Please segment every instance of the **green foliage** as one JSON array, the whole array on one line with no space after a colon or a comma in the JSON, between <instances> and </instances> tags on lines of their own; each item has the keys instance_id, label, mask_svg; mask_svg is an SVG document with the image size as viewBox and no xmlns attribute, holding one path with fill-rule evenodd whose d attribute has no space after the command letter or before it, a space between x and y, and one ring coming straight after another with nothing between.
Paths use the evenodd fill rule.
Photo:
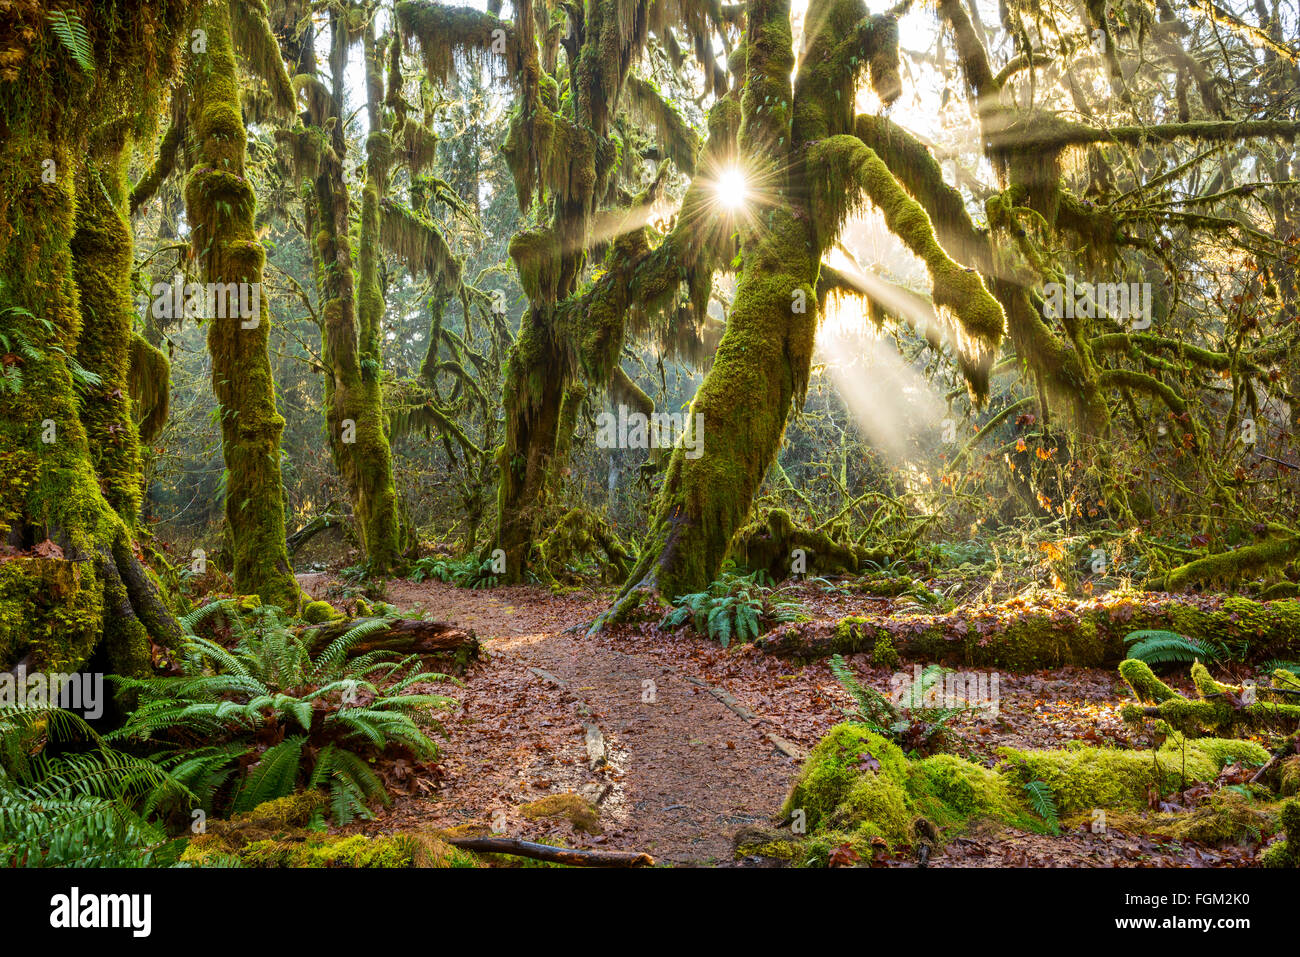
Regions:
<instances>
[{"instance_id":1,"label":"green foliage","mask_svg":"<svg viewBox=\"0 0 1300 957\"><path fill-rule=\"evenodd\" d=\"M881 735L890 736L890 730L898 721L898 712L884 695L872 688L863 686L857 679L852 670L840 655L836 654L831 657L828 664L835 677L856 702L856 710L844 709L846 715L849 719L865 725Z\"/></svg>"},{"instance_id":2,"label":"green foliage","mask_svg":"<svg viewBox=\"0 0 1300 957\"><path fill-rule=\"evenodd\" d=\"M92 728L75 713L46 706L17 706L0 709L0 867L130 867L150 865L168 837L163 829L148 819L159 803L189 797L183 785L156 764L109 748Z\"/></svg>"},{"instance_id":3,"label":"green foliage","mask_svg":"<svg viewBox=\"0 0 1300 957\"><path fill-rule=\"evenodd\" d=\"M926 702L936 685L942 686L944 676L949 670L937 665L926 666L919 680L912 682L896 704L874 689L862 685L840 655L833 655L829 662L831 672L856 701L856 710L844 709L846 717L912 752L929 753L941 749L947 740L947 724L957 715L968 709L960 707L937 707Z\"/></svg>"},{"instance_id":4,"label":"green foliage","mask_svg":"<svg viewBox=\"0 0 1300 957\"><path fill-rule=\"evenodd\" d=\"M472 556L456 559L440 556L429 556L416 562L411 575L412 580L418 582L428 579L434 579L464 588L481 589L496 587L499 583L501 576L494 570L492 558L480 560Z\"/></svg>"},{"instance_id":5,"label":"green foliage","mask_svg":"<svg viewBox=\"0 0 1300 957\"><path fill-rule=\"evenodd\" d=\"M26 321L41 326L49 336L55 334L55 325L48 318L36 316L25 308L11 305L0 309L0 396L7 394L14 395L22 391L23 385L22 363L43 359L44 351L33 344L19 326L19 322ZM102 377L88 370L59 346L50 346L50 351L63 359L79 392L102 385ZM5 283L0 279L0 296L4 293Z\"/></svg>"},{"instance_id":6,"label":"green foliage","mask_svg":"<svg viewBox=\"0 0 1300 957\"><path fill-rule=\"evenodd\" d=\"M758 572L746 576L726 575L711 584L707 591L678 596L659 624L664 628L678 628L689 623L698 634L718 641L725 649L733 640L741 643L751 641L778 624L797 620L805 611L802 603L777 597L778 591L757 581Z\"/></svg>"},{"instance_id":7,"label":"green foliage","mask_svg":"<svg viewBox=\"0 0 1300 957\"><path fill-rule=\"evenodd\" d=\"M92 44L85 26L75 11L57 10L49 13L47 18L51 28L80 68L88 74L93 73L95 69Z\"/></svg>"},{"instance_id":8,"label":"green foliage","mask_svg":"<svg viewBox=\"0 0 1300 957\"><path fill-rule=\"evenodd\" d=\"M1053 834L1059 833L1060 825L1059 813L1052 790L1046 783L1040 780L1032 780L1024 783L1024 790L1030 807L1047 825Z\"/></svg>"},{"instance_id":9,"label":"green foliage","mask_svg":"<svg viewBox=\"0 0 1300 957\"><path fill-rule=\"evenodd\" d=\"M1126 656L1152 664L1189 663L1193 661L1214 662L1226 656L1227 651L1221 644L1207 640L1187 637L1175 632L1163 630L1140 630L1129 633L1124 639L1125 643L1131 645Z\"/></svg>"},{"instance_id":10,"label":"green foliage","mask_svg":"<svg viewBox=\"0 0 1300 957\"><path fill-rule=\"evenodd\" d=\"M381 756L398 752L416 760L431 760L439 751L426 731L443 731L432 712L455 706L453 699L416 690L419 685L451 680L445 675L420 671L419 656L401 657L392 652L374 651L349 659L351 648L389 626L382 619L357 623L314 655L308 639L287 628L274 608L263 607L234 618L239 642L231 649L193 632L194 622L215 613L200 609L183 620L189 638L177 657L182 676L138 679L112 677L123 690L138 694L139 703L122 728L108 737L158 744L157 761L211 813L246 811L265 801L288 795L300 786L328 788L335 821L341 824L368 814L367 805L388 800L384 786L369 764Z\"/></svg>"}]
</instances>

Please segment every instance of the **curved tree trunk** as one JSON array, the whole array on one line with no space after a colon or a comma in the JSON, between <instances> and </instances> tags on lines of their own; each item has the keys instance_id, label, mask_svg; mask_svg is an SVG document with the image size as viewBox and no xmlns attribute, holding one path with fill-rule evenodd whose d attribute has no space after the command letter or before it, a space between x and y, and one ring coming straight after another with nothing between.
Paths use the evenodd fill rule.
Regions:
<instances>
[{"instance_id":1,"label":"curved tree trunk","mask_svg":"<svg viewBox=\"0 0 1300 957\"><path fill-rule=\"evenodd\" d=\"M187 214L192 226L192 247L208 286L225 288L226 315L208 316L208 346L212 361L212 384L221 412L222 444L226 470L225 518L230 536L235 586L243 594L258 594L265 603L295 610L301 596L290 565L286 543L283 488L280 466L280 437L285 423L277 410L268 349L270 319L262 284L265 252L254 231L255 194L245 174L246 131L243 123L229 7L224 1L207 5L200 24L207 33L207 53L192 71L189 102L191 130L195 145L185 188ZM240 286L257 298L243 301L229 293ZM234 304L257 306L256 314L245 316Z\"/></svg>"}]
</instances>

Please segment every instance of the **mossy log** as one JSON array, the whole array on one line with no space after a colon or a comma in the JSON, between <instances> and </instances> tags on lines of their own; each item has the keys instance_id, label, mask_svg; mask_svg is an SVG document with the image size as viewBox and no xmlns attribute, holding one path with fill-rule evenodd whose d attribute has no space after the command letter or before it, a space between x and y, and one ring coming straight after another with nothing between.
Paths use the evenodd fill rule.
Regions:
<instances>
[{"instance_id":1,"label":"mossy log","mask_svg":"<svg viewBox=\"0 0 1300 957\"><path fill-rule=\"evenodd\" d=\"M1172 591L1179 591L1191 586L1211 583L1229 585L1250 574L1281 566L1300 557L1300 536L1288 535L1241 547L1234 550L1205 556L1173 569L1153 585Z\"/></svg>"},{"instance_id":2,"label":"mossy log","mask_svg":"<svg viewBox=\"0 0 1300 957\"><path fill-rule=\"evenodd\" d=\"M835 622L796 623L779 628L754 642L760 650L785 657L809 659L871 651L884 641L905 658L1025 671L1069 665L1089 667L1113 667L1125 658L1125 636L1134 630L1166 630L1222 643L1245 660L1285 659L1300 656L1300 600L1259 602L1240 597L1196 598L1147 593L1127 593L1086 600L1061 599L1032 601L1020 599L943 614L850 616Z\"/></svg>"},{"instance_id":3,"label":"mossy log","mask_svg":"<svg viewBox=\"0 0 1300 957\"><path fill-rule=\"evenodd\" d=\"M354 644L349 650L350 658L376 650L387 650L410 654L428 655L453 653L471 660L477 657L482 648L473 630L464 630L444 623L413 619L398 618L389 620L387 629ZM348 620L347 618L323 623L304 630L304 635L308 637L313 654L350 629L373 619Z\"/></svg>"}]
</instances>

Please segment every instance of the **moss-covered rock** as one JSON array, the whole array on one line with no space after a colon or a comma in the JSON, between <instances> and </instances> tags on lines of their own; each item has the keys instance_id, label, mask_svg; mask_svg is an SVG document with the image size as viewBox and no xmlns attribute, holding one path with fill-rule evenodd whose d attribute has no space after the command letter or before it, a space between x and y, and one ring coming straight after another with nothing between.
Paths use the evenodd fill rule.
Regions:
<instances>
[{"instance_id":1,"label":"moss-covered rock","mask_svg":"<svg viewBox=\"0 0 1300 957\"><path fill-rule=\"evenodd\" d=\"M598 808L577 794L568 793L547 796L525 804L520 809L520 814L531 820L547 818L561 818L569 821L575 830L594 835L601 834L600 816Z\"/></svg>"},{"instance_id":2,"label":"moss-covered rock","mask_svg":"<svg viewBox=\"0 0 1300 957\"><path fill-rule=\"evenodd\" d=\"M321 600L309 602L302 610L302 619L309 624L320 624L344 617L328 602Z\"/></svg>"},{"instance_id":3,"label":"moss-covered rock","mask_svg":"<svg viewBox=\"0 0 1300 957\"><path fill-rule=\"evenodd\" d=\"M906 847L938 828L947 837L959 832L974 820L985 818L1034 830L1043 827L1027 810L1016 784L995 771L951 755L937 755L911 762L896 745L860 724L844 723L833 728L811 752L785 803L782 814L797 821L801 813L811 843L791 853L794 859L816 862L820 858L815 839L824 842L826 833L835 835L836 847L847 842L858 854L870 854L873 847Z\"/></svg>"}]
</instances>

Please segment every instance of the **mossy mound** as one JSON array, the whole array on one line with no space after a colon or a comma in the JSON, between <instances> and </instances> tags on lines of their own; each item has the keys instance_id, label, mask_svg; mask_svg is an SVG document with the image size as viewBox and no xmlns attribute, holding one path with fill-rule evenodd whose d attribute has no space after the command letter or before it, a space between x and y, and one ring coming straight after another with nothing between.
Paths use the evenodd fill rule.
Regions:
<instances>
[{"instance_id":1,"label":"mossy mound","mask_svg":"<svg viewBox=\"0 0 1300 957\"><path fill-rule=\"evenodd\" d=\"M594 835L600 834L602 829L599 820L599 810L588 801L576 794L569 793L548 796L523 805L519 812L526 818L533 820L548 818L562 818L568 820L575 830Z\"/></svg>"},{"instance_id":2,"label":"mossy mound","mask_svg":"<svg viewBox=\"0 0 1300 957\"><path fill-rule=\"evenodd\" d=\"M1279 816L1280 825L1286 830L1286 839L1270 845L1261 857L1261 863L1269 867L1300 867L1300 799L1292 799L1282 806Z\"/></svg>"},{"instance_id":3,"label":"mossy mound","mask_svg":"<svg viewBox=\"0 0 1300 957\"><path fill-rule=\"evenodd\" d=\"M386 867L479 867L477 858L444 842L437 835L417 832L369 837L364 835L330 835L306 829L326 803L322 792L311 790L266 802L227 821L215 820L208 822L205 832L189 840L180 862L196 866L297 867L311 868L330 867L365 868Z\"/></svg>"},{"instance_id":4,"label":"mossy mound","mask_svg":"<svg viewBox=\"0 0 1300 957\"><path fill-rule=\"evenodd\" d=\"M1012 748L998 749L1007 761L1004 774L1024 784L1037 779L1051 788L1059 812L1064 815L1100 808L1140 809L1148 807L1153 787L1161 795L1198 782L1212 782L1226 763L1262 764L1269 758L1266 750L1254 742L1213 738L1186 740L1174 735L1157 752L1091 747L1075 747L1058 750L1024 751Z\"/></svg>"},{"instance_id":5,"label":"mossy mound","mask_svg":"<svg viewBox=\"0 0 1300 957\"><path fill-rule=\"evenodd\" d=\"M328 602L322 600L309 602L302 610L302 619L309 624L320 624L344 617Z\"/></svg>"},{"instance_id":6,"label":"mossy mound","mask_svg":"<svg viewBox=\"0 0 1300 957\"><path fill-rule=\"evenodd\" d=\"M1042 825L1028 811L1012 785L997 772L951 755L937 755L911 762L898 746L860 724L844 723L833 728L812 751L782 810L786 818L802 815L811 839L831 833L847 837L842 842L868 852L871 845L908 846L918 838L918 830L930 830L918 818L954 834L976 818L988 818L1029 829L1041 829ZM811 846L792 852L792 856L807 860L817 858Z\"/></svg>"},{"instance_id":7,"label":"mossy mound","mask_svg":"<svg viewBox=\"0 0 1300 957\"><path fill-rule=\"evenodd\" d=\"M861 724L845 723L835 727L814 747L783 806L783 815L795 824L796 836L760 833L737 835L737 852L806 864L825 864L834 850L845 845L861 858L926 840L945 841L983 819L1029 831L1046 832L1053 827L1029 809L1024 785L1039 780L1050 788L1061 816L1084 814L1101 807L1127 814L1148 808L1151 791L1163 795L1196 782L1214 781L1227 763L1262 764L1269 754L1254 742L1214 738L1186 740L1175 734L1155 753L1086 747L1036 751L1000 748L1004 762L992 769L946 753L911 761L897 745ZM1140 829L1175 839L1216 843L1252 837L1258 841L1275 830L1273 808L1249 795L1223 791L1194 812L1141 818ZM806 827L807 839L797 839L799 825Z\"/></svg>"}]
</instances>

